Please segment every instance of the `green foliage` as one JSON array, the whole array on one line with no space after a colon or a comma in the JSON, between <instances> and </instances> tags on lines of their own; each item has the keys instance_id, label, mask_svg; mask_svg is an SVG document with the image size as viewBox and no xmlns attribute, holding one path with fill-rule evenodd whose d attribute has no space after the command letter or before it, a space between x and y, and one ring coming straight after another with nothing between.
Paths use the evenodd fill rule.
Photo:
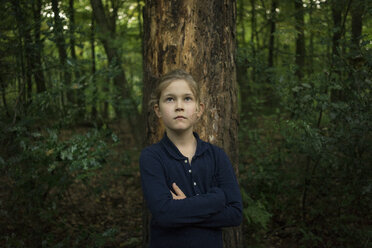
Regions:
<instances>
[{"instance_id":1,"label":"green foliage","mask_svg":"<svg viewBox=\"0 0 372 248\"><path fill-rule=\"evenodd\" d=\"M246 218L246 232L251 234L245 238L248 245L272 244L279 240L289 243L295 243L294 247L365 247L369 245L370 225L368 220L372 218L370 211L372 203L371 193L372 137L371 130L372 124L371 71L371 51L362 46L355 59L355 51L349 48L349 53L340 54L335 60L335 64L321 71L312 73L300 81L294 74L294 70L277 67L274 73L272 91L267 91L267 85L254 81L250 87L252 94L241 100L246 102L247 109L242 109L240 131L240 180L244 204L244 214ZM276 107L267 103L268 93L270 98L277 99ZM261 64L252 63L252 67L261 68ZM238 62L244 61L244 56Z\"/></svg>"},{"instance_id":2,"label":"green foliage","mask_svg":"<svg viewBox=\"0 0 372 248\"><path fill-rule=\"evenodd\" d=\"M43 244L43 247L52 247L50 243L54 232L68 227L64 224L62 202L69 193L69 189L79 181L84 184L88 183L106 163L106 159L110 156L112 147L109 143L114 143L118 141L116 135L106 129L94 129L82 134L72 134L67 130L50 129L42 130L34 127L35 120L26 118L12 126L1 121L1 145L2 149L0 154L1 160L0 168L2 177L1 178L3 188L7 193L3 195L0 203L1 215L1 230L0 243L5 243L9 247L32 247L35 243ZM89 234L89 238L95 243L94 247L101 247L115 234L114 230L108 230L101 234L94 229L90 230L82 226L82 239L87 240L83 236ZM66 247L67 243L65 245L56 247ZM51 228L50 232L44 231ZM81 247L77 245L73 247Z\"/></svg>"}]
</instances>

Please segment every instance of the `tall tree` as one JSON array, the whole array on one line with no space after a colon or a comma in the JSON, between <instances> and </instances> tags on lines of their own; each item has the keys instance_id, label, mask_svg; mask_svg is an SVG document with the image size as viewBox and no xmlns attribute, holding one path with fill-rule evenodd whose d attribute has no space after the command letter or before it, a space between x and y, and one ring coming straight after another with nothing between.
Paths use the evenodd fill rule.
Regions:
<instances>
[{"instance_id":1,"label":"tall tree","mask_svg":"<svg viewBox=\"0 0 372 248\"><path fill-rule=\"evenodd\" d=\"M27 3L24 4L27 6L22 6L20 1L13 1L12 3L17 25L18 36L19 42L19 57L20 65L22 69L22 77L19 79L23 79L19 83L21 87L19 93L20 95L21 105L31 100L32 86L32 73L33 69L32 56L32 47L31 26L27 20L27 16L26 12L28 8Z\"/></svg>"},{"instance_id":2,"label":"tall tree","mask_svg":"<svg viewBox=\"0 0 372 248\"><path fill-rule=\"evenodd\" d=\"M269 67L273 67L274 65L274 45L275 41L276 23L276 18L277 0L272 0L270 15L270 20L269 18L270 26L270 31L269 48L268 65Z\"/></svg>"},{"instance_id":3,"label":"tall tree","mask_svg":"<svg viewBox=\"0 0 372 248\"><path fill-rule=\"evenodd\" d=\"M332 0L331 5L333 24L332 46L331 65L332 72L340 76L341 76L341 72L338 66L337 66L340 54L340 41L344 34L345 30L345 24L352 0L348 0L348 5L345 0L339 0L341 1ZM343 96L342 90L336 89L332 89L331 94L331 100L335 101L342 100ZM345 13L343 18L342 14L346 7Z\"/></svg>"},{"instance_id":4,"label":"tall tree","mask_svg":"<svg viewBox=\"0 0 372 248\"><path fill-rule=\"evenodd\" d=\"M105 11L105 8L101 0L91 0L92 7L96 25L98 30L98 37L102 44L107 55L108 60L111 67L117 69L118 71L117 75L114 78L114 83L116 87L119 91L121 96L125 99L129 98L130 94L127 88L127 80L122 65L121 57L119 53L116 41L116 24L117 14L119 7L119 2L114 0L111 7L112 11L111 12ZM120 110L116 109L118 115L120 115Z\"/></svg>"},{"instance_id":5,"label":"tall tree","mask_svg":"<svg viewBox=\"0 0 372 248\"><path fill-rule=\"evenodd\" d=\"M257 30L256 19L256 7L255 0L250 0L251 4L251 34L250 45L251 47L253 60L255 60L256 56L256 45L255 45L257 42L257 46L258 44ZM255 81L256 79L256 71L255 66L253 66L252 71L252 81ZM256 42L255 41L256 39Z\"/></svg>"},{"instance_id":6,"label":"tall tree","mask_svg":"<svg viewBox=\"0 0 372 248\"><path fill-rule=\"evenodd\" d=\"M60 16L59 1L57 0L52 0L52 8L54 15L54 26L53 30L54 32L55 40L58 50L60 65L62 66L63 72L64 78L63 76L63 81L67 90L66 91L67 96L70 101L72 101L72 97L70 89L71 77L70 71L68 70L67 65L67 60L68 58L66 48L66 44L63 29L63 25L62 20ZM64 97L62 95L62 102L64 101Z\"/></svg>"},{"instance_id":7,"label":"tall tree","mask_svg":"<svg viewBox=\"0 0 372 248\"><path fill-rule=\"evenodd\" d=\"M197 131L203 139L222 147L229 156L237 173L238 170L238 139L237 135L238 119L235 56L235 43L236 1L211 0L205 1L190 0L186 1L171 1L161 0L157 1L147 0L144 11L144 83L143 112L147 121L146 138L147 144L156 142L160 139L164 131L152 110L146 106L158 78L165 73L177 68L182 68L191 73L201 86L202 96L207 107L205 112L197 127ZM224 240L225 248L242 246L240 228L229 228L224 233ZM144 223L145 243L148 242L148 223Z\"/></svg>"},{"instance_id":8,"label":"tall tree","mask_svg":"<svg viewBox=\"0 0 372 248\"><path fill-rule=\"evenodd\" d=\"M295 57L296 71L296 75L300 80L304 76L303 74L305 67L305 45L304 24L304 15L303 4L302 0L294 0L295 12L295 27L297 35L296 40L296 50Z\"/></svg>"},{"instance_id":9,"label":"tall tree","mask_svg":"<svg viewBox=\"0 0 372 248\"><path fill-rule=\"evenodd\" d=\"M97 115L97 94L96 75L96 64L95 45L95 23L93 15L92 14L91 23L91 34L90 38L91 52L91 61L92 59L91 66L92 79L91 81L93 89L92 100L92 108L91 115L92 119L96 119ZM107 116L104 111L104 117L107 118Z\"/></svg>"},{"instance_id":10,"label":"tall tree","mask_svg":"<svg viewBox=\"0 0 372 248\"><path fill-rule=\"evenodd\" d=\"M122 64L122 60L119 51L116 32L116 24L119 8L123 1L115 0L111 0L111 11L108 11L103 5L101 0L90 0L96 25L98 31L97 34L104 48L111 68L115 68L117 72L113 80L116 88L119 93L119 99L124 99L127 104L124 109L120 107L120 102L116 101L116 97L114 100L116 106L114 106L117 115L121 118L123 113L124 114L134 135L133 135L136 140L137 144L140 144L143 136L138 127L140 118L137 110L136 105L131 97L131 92Z\"/></svg>"},{"instance_id":11,"label":"tall tree","mask_svg":"<svg viewBox=\"0 0 372 248\"><path fill-rule=\"evenodd\" d=\"M362 33L363 13L364 15L365 2L361 0L357 0L352 3L351 13L352 17L352 28L351 32L352 36L352 42L355 49L359 48L359 44L361 37Z\"/></svg>"},{"instance_id":12,"label":"tall tree","mask_svg":"<svg viewBox=\"0 0 372 248\"><path fill-rule=\"evenodd\" d=\"M32 2L33 6L34 22L35 22L34 26L34 39L35 47L34 58L33 63L35 67L35 79L38 93L42 92L46 90L45 79L42 66L41 57L43 45L43 43L41 39L41 24L42 20L41 17L42 5L42 1L40 0L33 0Z\"/></svg>"}]
</instances>

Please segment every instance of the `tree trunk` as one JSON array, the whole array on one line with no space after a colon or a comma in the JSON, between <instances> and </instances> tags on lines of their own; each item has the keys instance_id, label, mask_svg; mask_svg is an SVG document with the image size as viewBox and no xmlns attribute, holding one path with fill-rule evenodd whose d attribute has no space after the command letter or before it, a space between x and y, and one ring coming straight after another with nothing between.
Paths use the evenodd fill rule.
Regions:
<instances>
[{"instance_id":1,"label":"tree trunk","mask_svg":"<svg viewBox=\"0 0 372 248\"><path fill-rule=\"evenodd\" d=\"M40 93L46 90L45 79L42 66L41 57L42 52L43 44L42 40L40 39L41 31L41 14L42 4L41 0L33 0L33 7L35 26L34 35L35 51L33 61L35 68L35 72L34 76L36 84L37 92L38 93Z\"/></svg>"},{"instance_id":2,"label":"tree trunk","mask_svg":"<svg viewBox=\"0 0 372 248\"><path fill-rule=\"evenodd\" d=\"M92 98L92 104L91 117L94 121L96 119L97 115L97 87L95 77L96 79L96 65L95 46L95 23L93 15L92 14L91 23L91 34L90 38L91 48L91 61L92 59L91 66L92 79L91 81L93 89Z\"/></svg>"},{"instance_id":3,"label":"tree trunk","mask_svg":"<svg viewBox=\"0 0 372 248\"><path fill-rule=\"evenodd\" d=\"M255 61L256 57L256 49L255 45L257 42L257 46L259 44L258 41L257 33L256 22L256 13L255 8L256 8L255 4L255 0L251 0L251 40L250 44L252 52L253 61ZM252 82L255 82L256 78L256 67L255 63L253 63L252 72ZM256 37L256 41L255 43L255 39Z\"/></svg>"},{"instance_id":4,"label":"tree trunk","mask_svg":"<svg viewBox=\"0 0 372 248\"><path fill-rule=\"evenodd\" d=\"M359 48L359 44L362 33L362 21L364 12L365 4L363 0L355 0L353 3L351 11L352 19L352 31L351 29L352 37L352 41L354 49L358 49Z\"/></svg>"},{"instance_id":5,"label":"tree trunk","mask_svg":"<svg viewBox=\"0 0 372 248\"><path fill-rule=\"evenodd\" d=\"M202 139L218 145L224 149L229 156L237 173L238 171L238 139L237 135L238 121L237 94L235 59L235 43L236 1L215 0L201 1L193 0L185 1L147 0L144 11L144 85L143 112L146 119L146 144L157 142L163 135L164 130L161 126L152 109L147 106L151 92L154 90L157 79L165 73L177 68L181 68L191 73L196 81L200 83L202 97L206 106L206 110L196 129ZM242 247L240 228L229 228L224 231L224 247ZM147 236L148 223L144 223L144 232ZM145 222L149 217L145 212ZM146 235L143 242L148 242Z\"/></svg>"},{"instance_id":6,"label":"tree trunk","mask_svg":"<svg viewBox=\"0 0 372 248\"><path fill-rule=\"evenodd\" d=\"M351 0L349 0L349 5L346 12L343 20L342 16L342 12L346 5L346 0L336 1L337 0L332 0L331 3L332 14L333 24L332 47L331 67L333 73L338 74L341 78L342 73L337 65L339 60L340 54L340 41L343 35L344 31L344 27L348 12L350 6ZM332 89L331 92L331 101L334 102L342 100L343 96L342 90Z\"/></svg>"},{"instance_id":7,"label":"tree trunk","mask_svg":"<svg viewBox=\"0 0 372 248\"><path fill-rule=\"evenodd\" d=\"M60 64L62 66L64 78L63 79L66 89L66 94L69 101L72 102L73 98L71 94L71 89L70 91L71 83L71 75L68 68L67 67L67 55L64 35L62 21L59 14L59 6L58 0L52 0L52 8L54 15L54 24L53 29L55 37L55 41L58 49ZM62 95L62 104L63 102L64 97Z\"/></svg>"},{"instance_id":8,"label":"tree trunk","mask_svg":"<svg viewBox=\"0 0 372 248\"><path fill-rule=\"evenodd\" d=\"M116 34L115 29L115 20L110 19L106 14L101 0L91 0L91 3L95 20L99 34L99 39L103 45L105 51L109 62L111 68L112 67L118 69L118 74L114 78L114 83L116 87L119 91L121 96L125 99L129 98L130 94L126 89L127 83L125 73L122 67L121 57L119 54L115 45ZM122 111L117 110L118 114Z\"/></svg>"},{"instance_id":9,"label":"tree trunk","mask_svg":"<svg viewBox=\"0 0 372 248\"><path fill-rule=\"evenodd\" d=\"M295 2L295 28L297 33L296 42L296 52L295 57L296 71L295 73L299 80L303 79L305 67L305 45L304 24L304 15L303 4L302 0L294 0Z\"/></svg>"},{"instance_id":10,"label":"tree trunk","mask_svg":"<svg viewBox=\"0 0 372 248\"><path fill-rule=\"evenodd\" d=\"M334 0L331 2L332 8L333 28L334 32L333 31L332 42L332 56L338 56L339 54L339 42L341 38L342 34L342 14L343 4L341 4L337 1Z\"/></svg>"},{"instance_id":11,"label":"tree trunk","mask_svg":"<svg viewBox=\"0 0 372 248\"><path fill-rule=\"evenodd\" d=\"M274 45L275 41L276 23L276 16L277 0L272 0L271 10L270 12L271 16L269 21L270 23L270 32L269 47L268 66L270 68L274 66Z\"/></svg>"},{"instance_id":12,"label":"tree trunk","mask_svg":"<svg viewBox=\"0 0 372 248\"><path fill-rule=\"evenodd\" d=\"M313 73L314 71L314 31L312 30L310 30L309 39L309 47L308 66L308 71L309 75ZM312 0L310 1L309 20L309 25L312 27L314 25L313 12L315 7L314 0Z\"/></svg>"},{"instance_id":13,"label":"tree trunk","mask_svg":"<svg viewBox=\"0 0 372 248\"><path fill-rule=\"evenodd\" d=\"M236 63L237 71L237 81L239 85L240 93L240 108L248 110L250 106L249 99L249 87L248 64L248 57L246 37L246 31L244 13L245 15L245 1L241 0L239 6L238 4L239 22L241 31L240 36L238 33L237 37L241 36L240 37L237 42L240 50L239 54L239 58ZM251 42L250 45L254 45Z\"/></svg>"},{"instance_id":14,"label":"tree trunk","mask_svg":"<svg viewBox=\"0 0 372 248\"><path fill-rule=\"evenodd\" d=\"M124 114L127 120L137 144L140 145L142 141L142 134L139 128L137 127L141 125L139 114L132 98L128 84L122 64L121 57L118 52L118 48L116 46L116 34L115 30L118 8L117 2L113 1L112 4L112 13L110 17L106 14L101 0L91 0L91 3L95 20L99 34L99 38L102 43L106 53L110 66L118 70L117 74L114 78L114 84L119 93L120 98L123 98L127 104L122 111L119 101L114 107L119 118Z\"/></svg>"},{"instance_id":15,"label":"tree trunk","mask_svg":"<svg viewBox=\"0 0 372 248\"><path fill-rule=\"evenodd\" d=\"M32 46L33 44L31 34L31 26L27 20L27 14L24 12L28 10L27 2L23 9L19 1L14 1L13 4L14 11L16 16L17 26L19 36L22 66L23 69L22 72L24 83L24 90L23 94L24 99L23 103L28 105L32 98L32 72L34 68L32 61Z\"/></svg>"},{"instance_id":16,"label":"tree trunk","mask_svg":"<svg viewBox=\"0 0 372 248\"><path fill-rule=\"evenodd\" d=\"M80 82L80 70L75 48L75 17L74 0L69 0L69 10L68 8L69 16L69 38L70 36L69 43L71 53L71 57L73 61L74 67L73 71L74 73L74 79L76 83L79 82L80 85L76 85L78 86L77 87L73 87L73 91L74 103L77 103L79 110L80 115L84 115L85 111L85 102L84 87L80 86L85 84L83 83L85 82Z\"/></svg>"}]
</instances>

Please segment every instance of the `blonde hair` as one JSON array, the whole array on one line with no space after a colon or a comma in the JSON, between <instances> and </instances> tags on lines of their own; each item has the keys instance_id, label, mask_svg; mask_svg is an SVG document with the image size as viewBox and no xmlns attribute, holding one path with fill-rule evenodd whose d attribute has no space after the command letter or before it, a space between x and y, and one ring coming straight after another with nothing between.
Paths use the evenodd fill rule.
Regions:
<instances>
[{"instance_id":1,"label":"blonde hair","mask_svg":"<svg viewBox=\"0 0 372 248\"><path fill-rule=\"evenodd\" d=\"M181 69L176 69L166 74L160 78L157 84L157 86L155 90L151 95L151 97L149 103L150 108L154 108L155 104L159 104L159 102L161 95L162 91L170 85L170 83L174 82L176 80L184 80L189 86L192 92L193 93L197 103L200 103L200 90L199 86L193 78L189 73Z\"/></svg>"}]
</instances>

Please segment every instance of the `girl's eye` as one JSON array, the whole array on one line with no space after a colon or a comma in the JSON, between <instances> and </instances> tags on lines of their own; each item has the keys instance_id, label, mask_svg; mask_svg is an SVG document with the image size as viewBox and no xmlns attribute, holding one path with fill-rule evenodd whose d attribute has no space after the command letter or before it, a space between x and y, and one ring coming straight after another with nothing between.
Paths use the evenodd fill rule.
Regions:
<instances>
[{"instance_id":1,"label":"girl's eye","mask_svg":"<svg viewBox=\"0 0 372 248\"><path fill-rule=\"evenodd\" d=\"M170 102L174 100L172 97L167 97L165 100L166 102Z\"/></svg>"},{"instance_id":2,"label":"girl's eye","mask_svg":"<svg viewBox=\"0 0 372 248\"><path fill-rule=\"evenodd\" d=\"M187 97L186 96L185 101L191 101L193 99L191 97Z\"/></svg>"}]
</instances>

